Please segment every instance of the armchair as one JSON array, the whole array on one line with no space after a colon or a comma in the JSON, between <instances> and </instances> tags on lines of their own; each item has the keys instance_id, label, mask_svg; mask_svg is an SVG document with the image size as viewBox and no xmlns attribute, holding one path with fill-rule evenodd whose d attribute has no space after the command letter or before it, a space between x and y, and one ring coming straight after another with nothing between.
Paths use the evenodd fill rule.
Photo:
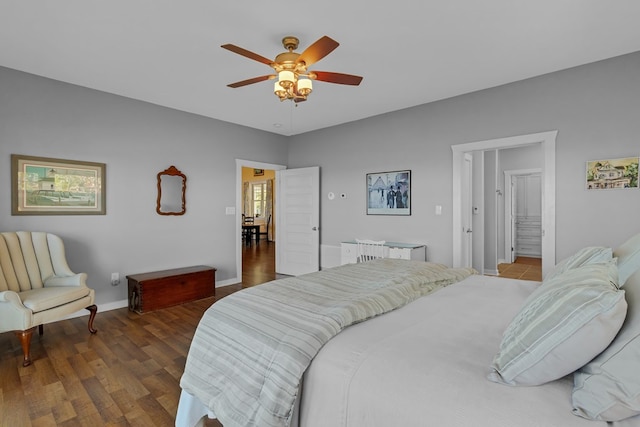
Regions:
<instances>
[{"instance_id":1,"label":"armchair","mask_svg":"<svg viewBox=\"0 0 640 427\"><path fill-rule=\"evenodd\" d=\"M90 333L94 334L98 331L92 327L98 307L94 304L95 292L86 285L87 273L75 273L71 271L66 261L63 241L58 236L43 232L22 232L0 232L0 332L14 331L21 343L24 355L23 366L31 365L30 349L31 339L36 326L43 335L43 324L55 321L84 308L90 311L88 327Z\"/></svg>"}]
</instances>

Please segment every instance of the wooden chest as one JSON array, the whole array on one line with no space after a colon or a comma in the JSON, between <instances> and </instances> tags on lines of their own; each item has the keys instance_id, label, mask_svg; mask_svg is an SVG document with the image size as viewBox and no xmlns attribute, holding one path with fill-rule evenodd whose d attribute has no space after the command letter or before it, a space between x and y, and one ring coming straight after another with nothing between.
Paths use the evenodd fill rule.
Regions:
<instances>
[{"instance_id":1,"label":"wooden chest","mask_svg":"<svg viewBox=\"0 0 640 427\"><path fill-rule=\"evenodd\" d=\"M128 280L128 288L129 310L142 313L181 304L215 295L215 268L204 266L193 266L182 268L137 274L126 276Z\"/></svg>"}]
</instances>

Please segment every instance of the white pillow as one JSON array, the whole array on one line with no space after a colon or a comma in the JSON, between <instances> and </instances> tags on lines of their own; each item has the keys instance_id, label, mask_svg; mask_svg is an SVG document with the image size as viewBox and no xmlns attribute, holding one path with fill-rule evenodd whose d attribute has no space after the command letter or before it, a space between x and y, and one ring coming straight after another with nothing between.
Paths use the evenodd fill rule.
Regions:
<instances>
[{"instance_id":1,"label":"white pillow","mask_svg":"<svg viewBox=\"0 0 640 427\"><path fill-rule=\"evenodd\" d=\"M637 234L629 239L613 251L614 256L618 258L619 282L623 287L627 280L635 271L640 270L640 234Z\"/></svg>"},{"instance_id":2,"label":"white pillow","mask_svg":"<svg viewBox=\"0 0 640 427\"><path fill-rule=\"evenodd\" d=\"M616 335L625 319L627 307L623 291L617 287L617 271L615 259L606 263L588 264L565 272L545 282L531 294L504 333L500 348L491 366L492 370L488 377L492 381L510 385L540 385L568 375L587 363L606 348Z\"/></svg>"},{"instance_id":3,"label":"white pillow","mask_svg":"<svg viewBox=\"0 0 640 427\"><path fill-rule=\"evenodd\" d=\"M627 281L624 287L628 308L627 316L620 331L608 348L574 374L574 387L572 395L574 414L594 420L616 421L640 414L640 271L636 271Z\"/></svg>"},{"instance_id":4,"label":"white pillow","mask_svg":"<svg viewBox=\"0 0 640 427\"><path fill-rule=\"evenodd\" d=\"M576 268L585 265L594 263L607 262L613 258L612 249L608 247L590 246L592 247L586 247L581 249L571 256L566 258L560 262L545 276L544 280L549 280L561 274L570 269Z\"/></svg>"}]
</instances>

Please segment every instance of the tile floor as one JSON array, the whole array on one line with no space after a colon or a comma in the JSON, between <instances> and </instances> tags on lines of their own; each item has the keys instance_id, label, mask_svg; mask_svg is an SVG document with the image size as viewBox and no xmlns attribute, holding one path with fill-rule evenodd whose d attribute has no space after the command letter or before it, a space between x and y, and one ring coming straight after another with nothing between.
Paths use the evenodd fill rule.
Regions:
<instances>
[{"instance_id":1,"label":"tile floor","mask_svg":"<svg viewBox=\"0 0 640 427\"><path fill-rule=\"evenodd\" d=\"M506 263L498 265L499 276L518 279L541 281L542 279L542 275L541 258L521 257L517 257L514 263L508 264Z\"/></svg>"}]
</instances>

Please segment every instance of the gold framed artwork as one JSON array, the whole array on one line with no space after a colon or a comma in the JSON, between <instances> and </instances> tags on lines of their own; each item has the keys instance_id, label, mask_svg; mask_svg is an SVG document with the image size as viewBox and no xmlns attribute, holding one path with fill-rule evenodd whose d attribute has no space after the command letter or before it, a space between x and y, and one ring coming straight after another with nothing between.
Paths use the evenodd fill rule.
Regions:
<instances>
[{"instance_id":1,"label":"gold framed artwork","mask_svg":"<svg viewBox=\"0 0 640 427\"><path fill-rule=\"evenodd\" d=\"M39 157L11 154L11 179L12 215L106 215L106 165L101 163Z\"/></svg>"},{"instance_id":2,"label":"gold framed artwork","mask_svg":"<svg viewBox=\"0 0 640 427\"><path fill-rule=\"evenodd\" d=\"M638 173L639 157L628 157L624 158L588 161L586 167L586 189L591 190L633 188L638 188Z\"/></svg>"}]
</instances>

